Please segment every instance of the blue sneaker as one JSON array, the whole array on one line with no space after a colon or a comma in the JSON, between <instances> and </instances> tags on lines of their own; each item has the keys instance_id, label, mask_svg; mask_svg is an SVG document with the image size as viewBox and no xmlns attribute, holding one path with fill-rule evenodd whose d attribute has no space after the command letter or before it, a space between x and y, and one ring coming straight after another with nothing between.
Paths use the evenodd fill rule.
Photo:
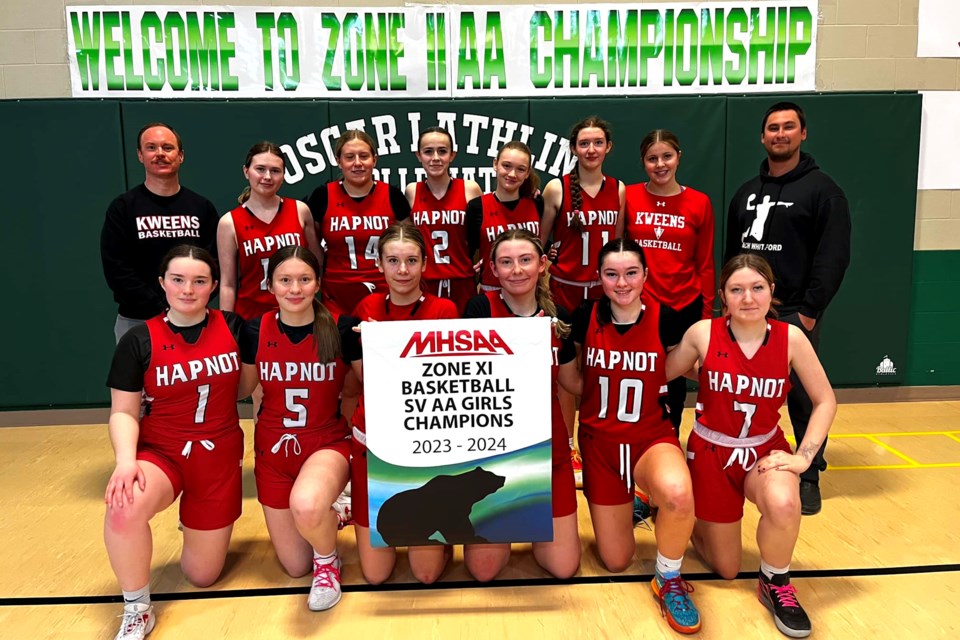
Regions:
<instances>
[{"instance_id":1,"label":"blue sneaker","mask_svg":"<svg viewBox=\"0 0 960 640\"><path fill-rule=\"evenodd\" d=\"M649 497L638 489L635 489L633 508L633 522L634 526L641 526L646 529L653 531L648 521L652 514L652 510L649 503Z\"/></svg>"},{"instance_id":2,"label":"blue sneaker","mask_svg":"<svg viewBox=\"0 0 960 640\"><path fill-rule=\"evenodd\" d=\"M659 599L661 613L666 619L671 628L678 632L686 634L693 634L700 630L701 624L699 612L688 594L694 592L694 587L678 575L665 579L658 575L653 579L651 584L654 595Z\"/></svg>"}]
</instances>

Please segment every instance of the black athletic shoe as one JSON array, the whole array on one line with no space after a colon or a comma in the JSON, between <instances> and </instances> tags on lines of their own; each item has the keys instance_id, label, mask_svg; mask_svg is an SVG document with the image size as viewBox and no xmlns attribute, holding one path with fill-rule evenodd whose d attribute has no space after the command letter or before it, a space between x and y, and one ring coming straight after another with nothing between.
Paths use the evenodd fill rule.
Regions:
<instances>
[{"instance_id":1,"label":"black athletic shoe","mask_svg":"<svg viewBox=\"0 0 960 640\"><path fill-rule=\"evenodd\" d=\"M761 571L758 583L758 600L772 612L776 626L782 633L790 637L799 638L808 637L811 633L811 623L807 615L797 600L795 587L790 584L789 574L774 575L769 581Z\"/></svg>"},{"instance_id":2,"label":"black athletic shoe","mask_svg":"<svg viewBox=\"0 0 960 640\"><path fill-rule=\"evenodd\" d=\"M801 515L814 515L820 512L822 507L821 497L819 487L817 483L801 479L799 490L801 505Z\"/></svg>"}]
</instances>

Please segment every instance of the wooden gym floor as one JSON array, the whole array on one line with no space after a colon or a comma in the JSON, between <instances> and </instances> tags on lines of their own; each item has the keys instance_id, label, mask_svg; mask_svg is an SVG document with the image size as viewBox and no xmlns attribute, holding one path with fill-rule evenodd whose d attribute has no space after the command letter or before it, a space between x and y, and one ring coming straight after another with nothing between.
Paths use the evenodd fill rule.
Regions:
<instances>
[{"instance_id":1,"label":"wooden gym floor","mask_svg":"<svg viewBox=\"0 0 960 640\"><path fill-rule=\"evenodd\" d=\"M655 551L653 533L638 527L636 563L624 574L610 575L599 565L586 506L581 502L582 566L577 576L566 583L550 581L520 544L502 578L488 587L471 583L457 555L438 585L427 589L414 584L402 554L392 582L374 589L362 582L351 528L340 534L345 590L342 602L328 613L310 613L304 603L309 580L286 578L274 557L254 492L251 447L247 444L244 514L236 525L226 572L214 588L199 591L185 583L178 566L180 539L175 508L154 519L154 554L151 584L159 623L150 638L206 638L267 639L345 636L364 638L653 638L678 636L664 624L649 589ZM793 564L794 582L814 624L814 638L952 638L960 633L960 402L841 404L830 438L828 458L832 468L822 479L823 513L804 518ZM106 427L98 425L0 427L0 609L0 638L112 638L119 621L118 591L102 543L103 489L113 467ZM754 591L759 558L753 538L758 514L748 505L744 523L744 573L734 582L715 579L690 549L683 567L704 622L699 638L780 638ZM684 436L693 418L689 409L684 421ZM252 426L244 420L249 442Z\"/></svg>"}]
</instances>

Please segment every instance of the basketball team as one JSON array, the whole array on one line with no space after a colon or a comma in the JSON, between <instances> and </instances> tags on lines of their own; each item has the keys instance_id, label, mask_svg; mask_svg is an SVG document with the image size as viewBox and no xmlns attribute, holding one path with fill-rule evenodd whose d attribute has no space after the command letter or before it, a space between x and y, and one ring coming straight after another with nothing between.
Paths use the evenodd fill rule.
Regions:
<instances>
[{"instance_id":1,"label":"basketball team","mask_svg":"<svg viewBox=\"0 0 960 640\"><path fill-rule=\"evenodd\" d=\"M581 565L576 488L584 490L600 559L609 572L624 572L634 560L634 509L655 514L656 574L650 586L662 616L679 633L697 633L702 621L680 569L689 542L713 572L732 580L741 568L741 523L745 499L758 507L759 598L785 636L806 637L812 627L789 576L801 518L821 511L819 479L836 400L817 353L824 312L839 288L850 258L850 214L844 193L801 147L808 133L802 107L781 101L765 111L759 132L766 159L729 202L723 268L714 273L714 214L709 196L679 182L682 144L670 130L650 130L638 150L647 181L630 185L605 174L602 165L615 146L610 124L593 115L573 125L568 141L577 162L570 173L541 186L526 143L507 141L494 159L495 189L485 195L478 183L449 174L456 153L451 133L437 126L421 130L415 155L426 176L402 190L375 179L376 144L363 130L347 130L333 147L341 175L301 201L283 196L284 152L270 141L253 144L242 165L246 186L236 207L222 216L210 201L179 184L185 148L179 134L165 123L146 124L135 141L146 179L108 205L101 237L103 271L117 303L116 348L106 382L111 392L109 432L117 463L105 491L104 541L125 602L118 639L142 639L156 624L149 588L152 549L151 518L179 500L183 574L196 587L212 586L223 570L234 524L241 512L244 445L236 401L253 397L255 484L270 538L282 568L293 577L313 575L307 606L314 611L330 609L342 598L337 530L353 525L364 579L374 585L390 579L398 550L372 546L368 513L362 322L462 318L552 317L553 541L532 544L534 560L551 576L569 579ZM510 544L466 544L464 566L477 581L493 581L510 560ZM453 554L449 544L405 549L415 579L428 584L440 578ZM679 435L688 378L697 382L696 417L684 451ZM795 437L795 452L777 422L786 401Z\"/></svg>"}]
</instances>

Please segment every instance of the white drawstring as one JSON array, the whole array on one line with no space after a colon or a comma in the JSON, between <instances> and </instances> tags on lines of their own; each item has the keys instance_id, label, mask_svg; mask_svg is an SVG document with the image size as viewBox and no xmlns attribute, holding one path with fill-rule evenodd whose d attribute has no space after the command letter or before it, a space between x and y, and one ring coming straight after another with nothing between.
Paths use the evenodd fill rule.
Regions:
<instances>
[{"instance_id":1,"label":"white drawstring","mask_svg":"<svg viewBox=\"0 0 960 640\"><path fill-rule=\"evenodd\" d=\"M270 451L274 454L277 454L282 445L284 448L285 456L289 458L289 447L291 440L293 443L293 449L294 455L299 456L301 453L301 447L296 434L288 433L284 433L281 437L273 446Z\"/></svg>"},{"instance_id":2,"label":"white drawstring","mask_svg":"<svg viewBox=\"0 0 960 640\"><path fill-rule=\"evenodd\" d=\"M187 441L181 453L184 458L189 458L192 450L193 441ZM207 440L199 440L200 444L208 451L213 451L215 447L213 441Z\"/></svg>"},{"instance_id":3,"label":"white drawstring","mask_svg":"<svg viewBox=\"0 0 960 640\"><path fill-rule=\"evenodd\" d=\"M634 483L630 466L631 456L631 445L627 444L619 444L620 470L620 476L625 482L626 489L628 493L632 493L634 489Z\"/></svg>"},{"instance_id":4,"label":"white drawstring","mask_svg":"<svg viewBox=\"0 0 960 640\"><path fill-rule=\"evenodd\" d=\"M745 472L749 472L758 462L758 455L754 447L739 447L733 449L729 459L724 467L724 471L736 462L740 463ZM753 461L749 462L752 455Z\"/></svg>"}]
</instances>

